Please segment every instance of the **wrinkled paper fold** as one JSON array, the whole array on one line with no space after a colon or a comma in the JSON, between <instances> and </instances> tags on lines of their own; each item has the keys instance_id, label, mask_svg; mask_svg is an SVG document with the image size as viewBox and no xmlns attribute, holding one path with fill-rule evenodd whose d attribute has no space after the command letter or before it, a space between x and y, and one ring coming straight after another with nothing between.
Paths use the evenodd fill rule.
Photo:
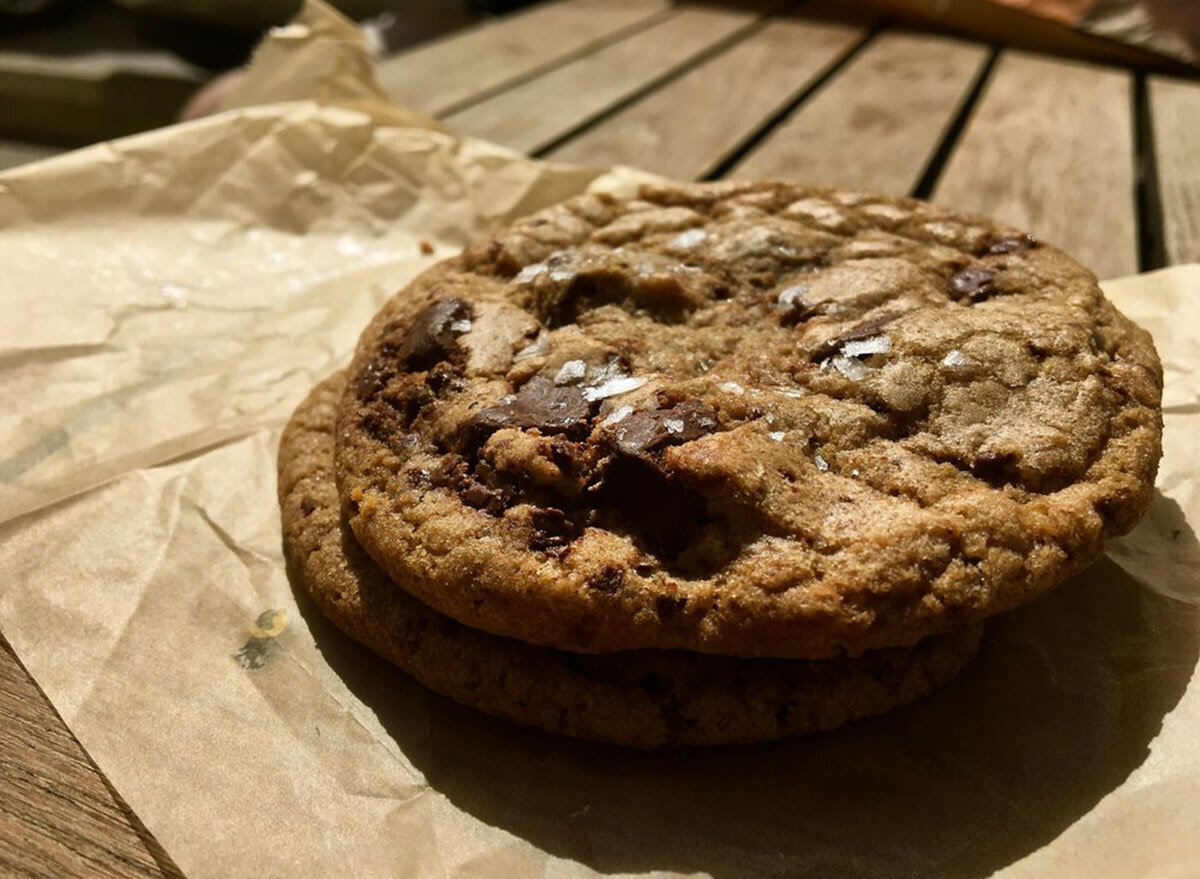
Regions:
<instances>
[{"instance_id":1,"label":"wrinkled paper fold","mask_svg":"<svg viewBox=\"0 0 1200 879\"><path fill-rule=\"evenodd\" d=\"M482 717L432 695L338 634L287 581L274 494L276 442L284 419L315 382L346 360L359 332L382 302L417 272L509 219L588 188L628 188L638 174L552 165L429 128L421 117L382 103L353 32L313 3L261 49L235 108L218 116L106 144L0 175L0 245L6 318L0 332L0 629L103 771L188 876L582 877L620 875L743 877L850 876L1180 876L1200 874L1200 597L1195 437L1200 431L1200 265L1107 283L1116 304L1153 332L1166 368L1166 450L1154 503L1143 524L1097 565L1052 595L997 622L980 658L953 686L913 707L833 733L762 747L643 754L549 737ZM290 64L311 71L298 87Z\"/></svg>"}]
</instances>

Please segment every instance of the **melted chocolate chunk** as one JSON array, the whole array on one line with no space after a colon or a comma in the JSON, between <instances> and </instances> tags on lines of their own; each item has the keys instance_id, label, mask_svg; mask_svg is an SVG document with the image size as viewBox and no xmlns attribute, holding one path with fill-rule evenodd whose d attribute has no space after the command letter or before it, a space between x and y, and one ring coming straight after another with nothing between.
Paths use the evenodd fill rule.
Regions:
<instances>
[{"instance_id":1,"label":"melted chocolate chunk","mask_svg":"<svg viewBox=\"0 0 1200 879\"><path fill-rule=\"evenodd\" d=\"M500 490L488 487L478 482L471 481L465 483L459 490L460 496L466 504L494 515L501 515L506 507L504 494Z\"/></svg>"},{"instance_id":2,"label":"melted chocolate chunk","mask_svg":"<svg viewBox=\"0 0 1200 879\"><path fill-rule=\"evenodd\" d=\"M473 416L466 432L472 444L478 446L495 431L508 427L539 430L542 434L564 434L579 436L586 433L592 408L582 388L570 385L558 386L547 376L537 375L524 384L510 402L481 410Z\"/></svg>"},{"instance_id":3,"label":"melted chocolate chunk","mask_svg":"<svg viewBox=\"0 0 1200 879\"><path fill-rule=\"evenodd\" d=\"M1001 237L990 243L982 253L989 254L1004 254L1036 248L1038 244L1037 240L1029 235L1014 235Z\"/></svg>"},{"instance_id":4,"label":"melted chocolate chunk","mask_svg":"<svg viewBox=\"0 0 1200 879\"><path fill-rule=\"evenodd\" d=\"M619 457L610 463L599 486L601 501L618 509L626 526L647 550L665 560L674 559L690 544L706 512L705 502L700 495L667 477L659 468L642 459Z\"/></svg>"},{"instance_id":5,"label":"melted chocolate chunk","mask_svg":"<svg viewBox=\"0 0 1200 879\"><path fill-rule=\"evenodd\" d=\"M655 611L661 620L669 620L686 607L686 598L679 596L660 595L655 600Z\"/></svg>"},{"instance_id":6,"label":"melted chocolate chunk","mask_svg":"<svg viewBox=\"0 0 1200 879\"><path fill-rule=\"evenodd\" d=\"M652 453L669 445L689 442L715 430L717 423L714 409L699 401L685 401L668 408L635 412L623 419L605 439L615 455L601 471L599 481L593 485L602 503L618 509L625 524L646 548L663 558L675 558L689 545L706 515L706 504L700 495L671 478Z\"/></svg>"},{"instance_id":7,"label":"melted chocolate chunk","mask_svg":"<svg viewBox=\"0 0 1200 879\"><path fill-rule=\"evenodd\" d=\"M367 363L355 383L355 392L360 399L367 401L381 393L395 375L395 370L390 357L378 353Z\"/></svg>"},{"instance_id":8,"label":"melted chocolate chunk","mask_svg":"<svg viewBox=\"0 0 1200 879\"><path fill-rule=\"evenodd\" d=\"M397 361L410 371L428 370L439 362L446 359L457 346L457 339L465 330L461 328L461 322L469 321L473 314L471 305L462 299L452 297L434 301L418 315L401 342L396 352Z\"/></svg>"},{"instance_id":9,"label":"melted chocolate chunk","mask_svg":"<svg viewBox=\"0 0 1200 879\"><path fill-rule=\"evenodd\" d=\"M717 426L716 413L711 407L701 401L685 401L665 409L636 411L617 423L613 431L614 446L618 453L634 457L644 457L648 453L664 446L689 442L714 431Z\"/></svg>"},{"instance_id":10,"label":"melted chocolate chunk","mask_svg":"<svg viewBox=\"0 0 1200 879\"><path fill-rule=\"evenodd\" d=\"M536 508L529 514L535 531L529 543L531 549L559 557L569 551L570 543L578 536L579 530L561 509L551 508Z\"/></svg>"},{"instance_id":11,"label":"melted chocolate chunk","mask_svg":"<svg viewBox=\"0 0 1200 879\"><path fill-rule=\"evenodd\" d=\"M966 268L953 276L950 283L952 295L955 299L977 302L985 300L995 292L994 285L995 274L984 268Z\"/></svg>"},{"instance_id":12,"label":"melted chocolate chunk","mask_svg":"<svg viewBox=\"0 0 1200 879\"><path fill-rule=\"evenodd\" d=\"M500 516L509 505L511 497L504 485L488 484L495 481L493 472L485 465L479 465L473 474L468 462L458 455L447 455L432 472L425 476L409 480L421 487L447 487L457 492L464 504L496 516Z\"/></svg>"},{"instance_id":13,"label":"melted chocolate chunk","mask_svg":"<svg viewBox=\"0 0 1200 879\"><path fill-rule=\"evenodd\" d=\"M607 566L600 571L590 576L585 582L587 588L605 594L612 594L618 591L622 587L624 579L624 573L618 568Z\"/></svg>"},{"instance_id":14,"label":"melted chocolate chunk","mask_svg":"<svg viewBox=\"0 0 1200 879\"><path fill-rule=\"evenodd\" d=\"M971 469L976 476L994 486L999 487L1009 484L1019 484L1020 476L1017 466L1018 462L1016 455L1010 452L999 453L991 452L984 452L979 454L971 465Z\"/></svg>"},{"instance_id":15,"label":"melted chocolate chunk","mask_svg":"<svg viewBox=\"0 0 1200 879\"><path fill-rule=\"evenodd\" d=\"M449 392L455 392L463 390L467 384L461 376L460 370L449 362L443 361L434 365L429 371L426 377L426 384L434 394L439 395Z\"/></svg>"}]
</instances>

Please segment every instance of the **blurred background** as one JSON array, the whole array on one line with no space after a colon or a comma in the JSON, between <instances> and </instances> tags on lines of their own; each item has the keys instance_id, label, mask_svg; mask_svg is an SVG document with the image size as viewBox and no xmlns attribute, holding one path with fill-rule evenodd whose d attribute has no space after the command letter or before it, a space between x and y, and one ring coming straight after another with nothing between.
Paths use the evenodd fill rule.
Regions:
<instances>
[{"instance_id":1,"label":"blurred background","mask_svg":"<svg viewBox=\"0 0 1200 879\"><path fill-rule=\"evenodd\" d=\"M286 23L298 9L300 0L0 0L0 169L73 147L172 123L196 91L221 72L242 66L266 29ZM526 6L528 0L333 0L332 5L362 24L377 54L388 55Z\"/></svg>"},{"instance_id":2,"label":"blurred background","mask_svg":"<svg viewBox=\"0 0 1200 879\"><path fill-rule=\"evenodd\" d=\"M1019 225L1062 245L1106 278L1200 258L1200 181L1200 0L438 0L326 0L357 23L373 56L378 83L394 102L437 119L444 127L538 157L590 165L625 164L679 178L780 177L924 198ZM256 100L256 92L235 94L242 67L266 31L293 20L301 0L0 0L0 171L94 142L151 129ZM312 67L314 78L326 76L348 57L333 51Z\"/></svg>"},{"instance_id":3,"label":"blurred background","mask_svg":"<svg viewBox=\"0 0 1200 879\"><path fill-rule=\"evenodd\" d=\"M0 0L0 169L70 148L159 126L217 109L229 83L209 90L190 108L187 103L224 72L240 68L266 29L286 23L298 9L300 0ZM1200 36L1200 3L1193 0L874 0L867 2L828 0L822 3L723 3L727 7L809 11L815 5L844 17L865 11L988 41L1110 62L1186 71L1195 64ZM537 4L528 0L331 0L332 5L361 24L374 53L381 59Z\"/></svg>"}]
</instances>

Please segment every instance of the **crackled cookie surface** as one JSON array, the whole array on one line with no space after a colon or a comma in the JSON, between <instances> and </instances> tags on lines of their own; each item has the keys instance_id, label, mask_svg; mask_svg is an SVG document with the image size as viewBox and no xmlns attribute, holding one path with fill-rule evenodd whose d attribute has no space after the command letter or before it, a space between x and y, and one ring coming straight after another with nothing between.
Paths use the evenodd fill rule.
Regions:
<instances>
[{"instance_id":1,"label":"crackled cookie surface","mask_svg":"<svg viewBox=\"0 0 1200 879\"><path fill-rule=\"evenodd\" d=\"M551 650L470 629L428 608L395 585L362 551L341 518L333 474L333 433L337 403L345 380L340 374L317 387L295 413L281 440L279 492L285 542L295 575L322 611L344 631L436 691L465 704L512 721L563 734L641 747L752 742L826 729L909 702L949 680L974 654L980 634L977 627L924 641L914 647L876 651L856 659L804 660L735 659L674 651L639 651L593 656Z\"/></svg>"},{"instance_id":2,"label":"crackled cookie surface","mask_svg":"<svg viewBox=\"0 0 1200 879\"><path fill-rule=\"evenodd\" d=\"M657 647L739 655L818 658L907 643L1023 603L1096 559L1108 537L1130 529L1148 503L1160 452L1160 367L1150 338L1105 301L1092 275L1061 252L1014 230L914 201L772 183L730 183L647 187L632 201L586 195L525 219L419 277L384 308L361 339L339 414L336 461L341 498L355 535L375 561L421 600L468 625L561 649L587 651Z\"/></svg>"}]
</instances>

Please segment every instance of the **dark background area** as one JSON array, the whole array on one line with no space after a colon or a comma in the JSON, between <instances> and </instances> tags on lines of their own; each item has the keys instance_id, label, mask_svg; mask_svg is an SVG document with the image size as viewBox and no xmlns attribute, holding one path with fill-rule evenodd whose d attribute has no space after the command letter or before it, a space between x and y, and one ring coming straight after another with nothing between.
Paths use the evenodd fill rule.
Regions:
<instances>
[{"instance_id":1,"label":"dark background area","mask_svg":"<svg viewBox=\"0 0 1200 879\"><path fill-rule=\"evenodd\" d=\"M286 23L300 5L296 0L0 0L0 169L95 141L169 124L196 90L218 73L244 64L265 28ZM388 55L529 4L520 0L331 0L341 11L365 24L377 38L380 50Z\"/></svg>"}]
</instances>

